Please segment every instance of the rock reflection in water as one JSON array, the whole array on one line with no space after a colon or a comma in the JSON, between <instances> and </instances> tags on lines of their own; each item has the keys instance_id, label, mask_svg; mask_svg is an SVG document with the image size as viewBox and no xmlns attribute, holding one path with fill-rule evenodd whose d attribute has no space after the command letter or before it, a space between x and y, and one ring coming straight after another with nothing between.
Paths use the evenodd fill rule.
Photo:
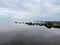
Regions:
<instances>
[{"instance_id":1,"label":"rock reflection in water","mask_svg":"<svg viewBox=\"0 0 60 45\"><path fill-rule=\"evenodd\" d=\"M54 28L60 28L60 26L51 26L43 25L39 25L40 26L44 26L49 29ZM27 24L30 26L35 26L35 25L31 25ZM36 26L37 26L37 25L36 25Z\"/></svg>"},{"instance_id":2,"label":"rock reflection in water","mask_svg":"<svg viewBox=\"0 0 60 45\"><path fill-rule=\"evenodd\" d=\"M31 22L25 23L25 24L33 26L31 25L35 26L34 25L38 26L36 25L43 26L44 26L48 28L60 28L60 21L47 21L43 22L36 22L38 23L34 22L35 23Z\"/></svg>"}]
</instances>

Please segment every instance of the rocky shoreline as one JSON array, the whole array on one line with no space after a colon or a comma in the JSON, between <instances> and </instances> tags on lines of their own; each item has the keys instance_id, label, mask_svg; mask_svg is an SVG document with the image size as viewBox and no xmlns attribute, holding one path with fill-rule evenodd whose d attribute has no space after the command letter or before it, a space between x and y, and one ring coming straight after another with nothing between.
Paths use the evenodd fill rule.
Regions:
<instances>
[{"instance_id":1,"label":"rocky shoreline","mask_svg":"<svg viewBox=\"0 0 60 45\"><path fill-rule=\"evenodd\" d=\"M41 21L37 22L14 22L17 23L22 24L33 25L34 26L35 25L44 26L48 28L53 28L51 27L56 28L60 28L60 21Z\"/></svg>"}]
</instances>

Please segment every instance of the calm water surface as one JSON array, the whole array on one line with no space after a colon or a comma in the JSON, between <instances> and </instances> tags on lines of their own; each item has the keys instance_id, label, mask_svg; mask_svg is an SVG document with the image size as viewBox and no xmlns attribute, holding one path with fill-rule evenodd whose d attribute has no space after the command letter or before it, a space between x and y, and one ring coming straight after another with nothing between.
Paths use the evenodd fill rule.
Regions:
<instances>
[{"instance_id":1,"label":"calm water surface","mask_svg":"<svg viewBox=\"0 0 60 45\"><path fill-rule=\"evenodd\" d=\"M2 23L4 24L0 24L0 45L60 45L60 29L56 28L53 28L49 29L43 26L33 26L23 25L11 23L6 23L8 24Z\"/></svg>"}]
</instances>

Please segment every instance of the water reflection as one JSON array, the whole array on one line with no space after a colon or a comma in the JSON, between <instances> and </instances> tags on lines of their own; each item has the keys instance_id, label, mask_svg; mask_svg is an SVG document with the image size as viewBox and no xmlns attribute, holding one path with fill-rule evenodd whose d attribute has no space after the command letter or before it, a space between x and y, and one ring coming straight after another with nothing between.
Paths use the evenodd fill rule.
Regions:
<instances>
[{"instance_id":1,"label":"water reflection","mask_svg":"<svg viewBox=\"0 0 60 45\"><path fill-rule=\"evenodd\" d=\"M32 25L28 24L30 26L44 26L49 29L54 28L60 28L60 26L56 26L48 25L50 26L46 25L36 25L30 24Z\"/></svg>"},{"instance_id":2,"label":"water reflection","mask_svg":"<svg viewBox=\"0 0 60 45\"><path fill-rule=\"evenodd\" d=\"M25 24L22 25L22 24L19 25L19 24L13 24L13 23L12 24L8 24L8 27L5 27L8 28L8 30L4 32L4 30L2 30L2 32L0 32L0 45L60 45L60 29L51 28L51 29L46 28L44 26L30 26ZM9 27L9 28L8 27Z\"/></svg>"}]
</instances>

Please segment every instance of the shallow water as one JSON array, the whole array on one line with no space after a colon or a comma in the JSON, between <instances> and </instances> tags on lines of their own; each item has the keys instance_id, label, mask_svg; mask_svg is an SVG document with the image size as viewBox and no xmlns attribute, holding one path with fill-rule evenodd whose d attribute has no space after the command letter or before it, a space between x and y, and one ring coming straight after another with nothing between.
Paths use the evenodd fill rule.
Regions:
<instances>
[{"instance_id":1,"label":"shallow water","mask_svg":"<svg viewBox=\"0 0 60 45\"><path fill-rule=\"evenodd\" d=\"M60 45L60 29L58 28L53 28L49 29L44 26L33 26L23 25L11 23L6 23L8 24L4 24L0 26L0 45Z\"/></svg>"}]
</instances>

